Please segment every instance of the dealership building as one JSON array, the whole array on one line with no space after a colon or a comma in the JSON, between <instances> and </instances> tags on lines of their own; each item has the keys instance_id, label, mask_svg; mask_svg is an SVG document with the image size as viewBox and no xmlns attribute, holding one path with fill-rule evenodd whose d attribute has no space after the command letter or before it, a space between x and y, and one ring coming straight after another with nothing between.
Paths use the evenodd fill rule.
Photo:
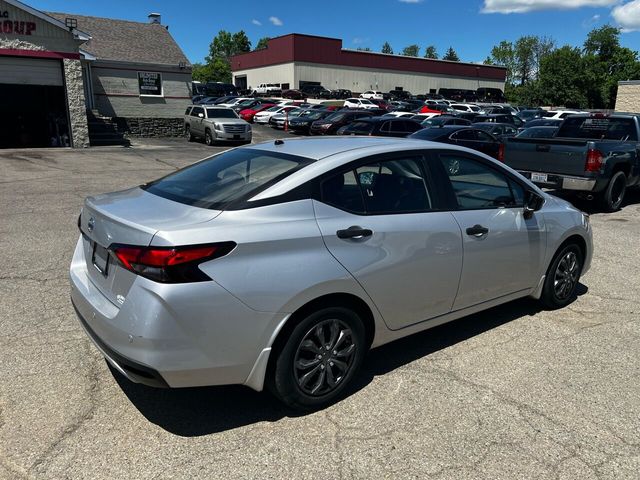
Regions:
<instances>
[{"instance_id":1,"label":"dealership building","mask_svg":"<svg viewBox=\"0 0 640 480\"><path fill-rule=\"evenodd\" d=\"M636 112L640 113L640 80L629 80L627 81L618 81L618 87L615 108L616 111L623 112Z\"/></svg>"},{"instance_id":2,"label":"dealership building","mask_svg":"<svg viewBox=\"0 0 640 480\"><path fill-rule=\"evenodd\" d=\"M0 92L3 114L0 118L0 147L87 146L91 144L108 143L111 137L130 134L148 136L180 135L182 129L182 115L191 98L191 65L164 25L159 14L151 14L146 22L136 22L63 13L43 12L16 0L0 0Z\"/></svg>"},{"instance_id":3,"label":"dealership building","mask_svg":"<svg viewBox=\"0 0 640 480\"><path fill-rule=\"evenodd\" d=\"M342 40L301 34L290 34L268 40L267 48L234 56L231 60L234 84L240 88L253 88L262 83L279 84L282 89L296 89L308 84L320 84L328 89L346 89L360 93L367 90L376 90L387 92L396 89L402 89L417 94L436 93L439 88L447 88L475 90L481 87L498 88L504 91L506 72L504 67L412 57L346 49L342 49Z\"/></svg>"}]
</instances>

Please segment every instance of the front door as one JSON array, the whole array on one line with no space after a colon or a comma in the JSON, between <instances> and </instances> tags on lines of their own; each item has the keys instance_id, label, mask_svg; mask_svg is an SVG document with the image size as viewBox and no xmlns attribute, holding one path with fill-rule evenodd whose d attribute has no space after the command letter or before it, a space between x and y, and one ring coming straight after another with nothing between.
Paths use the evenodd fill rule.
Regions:
<instances>
[{"instance_id":1,"label":"front door","mask_svg":"<svg viewBox=\"0 0 640 480\"><path fill-rule=\"evenodd\" d=\"M525 190L522 184L485 160L466 153L449 151L437 154L434 162L452 186L453 201L457 207L452 213L462 232L464 254L463 267L458 294L453 309L458 310L511 294L529 291L537 285L541 273L539 269L545 254L546 245L544 217L536 212L530 219L525 219L523 213Z\"/></svg>"},{"instance_id":2,"label":"front door","mask_svg":"<svg viewBox=\"0 0 640 480\"><path fill-rule=\"evenodd\" d=\"M432 185L423 168L421 156L396 156L392 158L384 156L366 160L347 171L337 172L322 183L320 201L315 202L316 218L326 245L334 257L346 268L368 293L391 329L397 329L451 312L462 268L462 241L460 229L451 212L435 211L438 199L434 198Z\"/></svg>"}]
</instances>

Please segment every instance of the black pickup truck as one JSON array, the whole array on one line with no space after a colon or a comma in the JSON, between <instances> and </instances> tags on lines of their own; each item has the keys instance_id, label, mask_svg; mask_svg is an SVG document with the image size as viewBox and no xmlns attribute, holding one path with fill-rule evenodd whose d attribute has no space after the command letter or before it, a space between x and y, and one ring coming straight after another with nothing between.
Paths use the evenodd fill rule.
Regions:
<instances>
[{"instance_id":1,"label":"black pickup truck","mask_svg":"<svg viewBox=\"0 0 640 480\"><path fill-rule=\"evenodd\" d=\"M622 203L627 188L640 185L640 114L616 114L608 115L596 113L571 115L564 120L555 136L547 139L525 138L509 138L505 144L504 162L518 171L540 187L577 192L590 199L594 198L599 200L603 209L610 212L618 209Z\"/></svg>"}]
</instances>

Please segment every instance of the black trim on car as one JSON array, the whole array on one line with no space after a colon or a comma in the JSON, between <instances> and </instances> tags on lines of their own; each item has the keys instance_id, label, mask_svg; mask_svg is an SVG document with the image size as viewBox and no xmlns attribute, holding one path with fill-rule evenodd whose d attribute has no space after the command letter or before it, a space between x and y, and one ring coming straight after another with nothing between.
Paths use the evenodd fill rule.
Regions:
<instances>
[{"instance_id":1,"label":"black trim on car","mask_svg":"<svg viewBox=\"0 0 640 480\"><path fill-rule=\"evenodd\" d=\"M91 328L88 323L79 311L72 299L71 302L80 322L88 335L91 339L107 357L115 363L139 383L149 386L159 388L170 388L167 383L157 371L149 367L134 361L120 354L105 344Z\"/></svg>"}]
</instances>

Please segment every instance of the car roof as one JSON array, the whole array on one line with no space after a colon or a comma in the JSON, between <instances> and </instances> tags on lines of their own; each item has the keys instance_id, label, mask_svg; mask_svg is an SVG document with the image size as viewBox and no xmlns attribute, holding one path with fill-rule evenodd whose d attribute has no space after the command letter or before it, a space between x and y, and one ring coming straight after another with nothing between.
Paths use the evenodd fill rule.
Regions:
<instances>
[{"instance_id":1,"label":"car roof","mask_svg":"<svg viewBox=\"0 0 640 480\"><path fill-rule=\"evenodd\" d=\"M480 128L482 129L491 127L492 128L500 126L506 126L510 127L515 128L514 124L503 122L473 122L471 126L475 126L475 128Z\"/></svg>"}]
</instances>

